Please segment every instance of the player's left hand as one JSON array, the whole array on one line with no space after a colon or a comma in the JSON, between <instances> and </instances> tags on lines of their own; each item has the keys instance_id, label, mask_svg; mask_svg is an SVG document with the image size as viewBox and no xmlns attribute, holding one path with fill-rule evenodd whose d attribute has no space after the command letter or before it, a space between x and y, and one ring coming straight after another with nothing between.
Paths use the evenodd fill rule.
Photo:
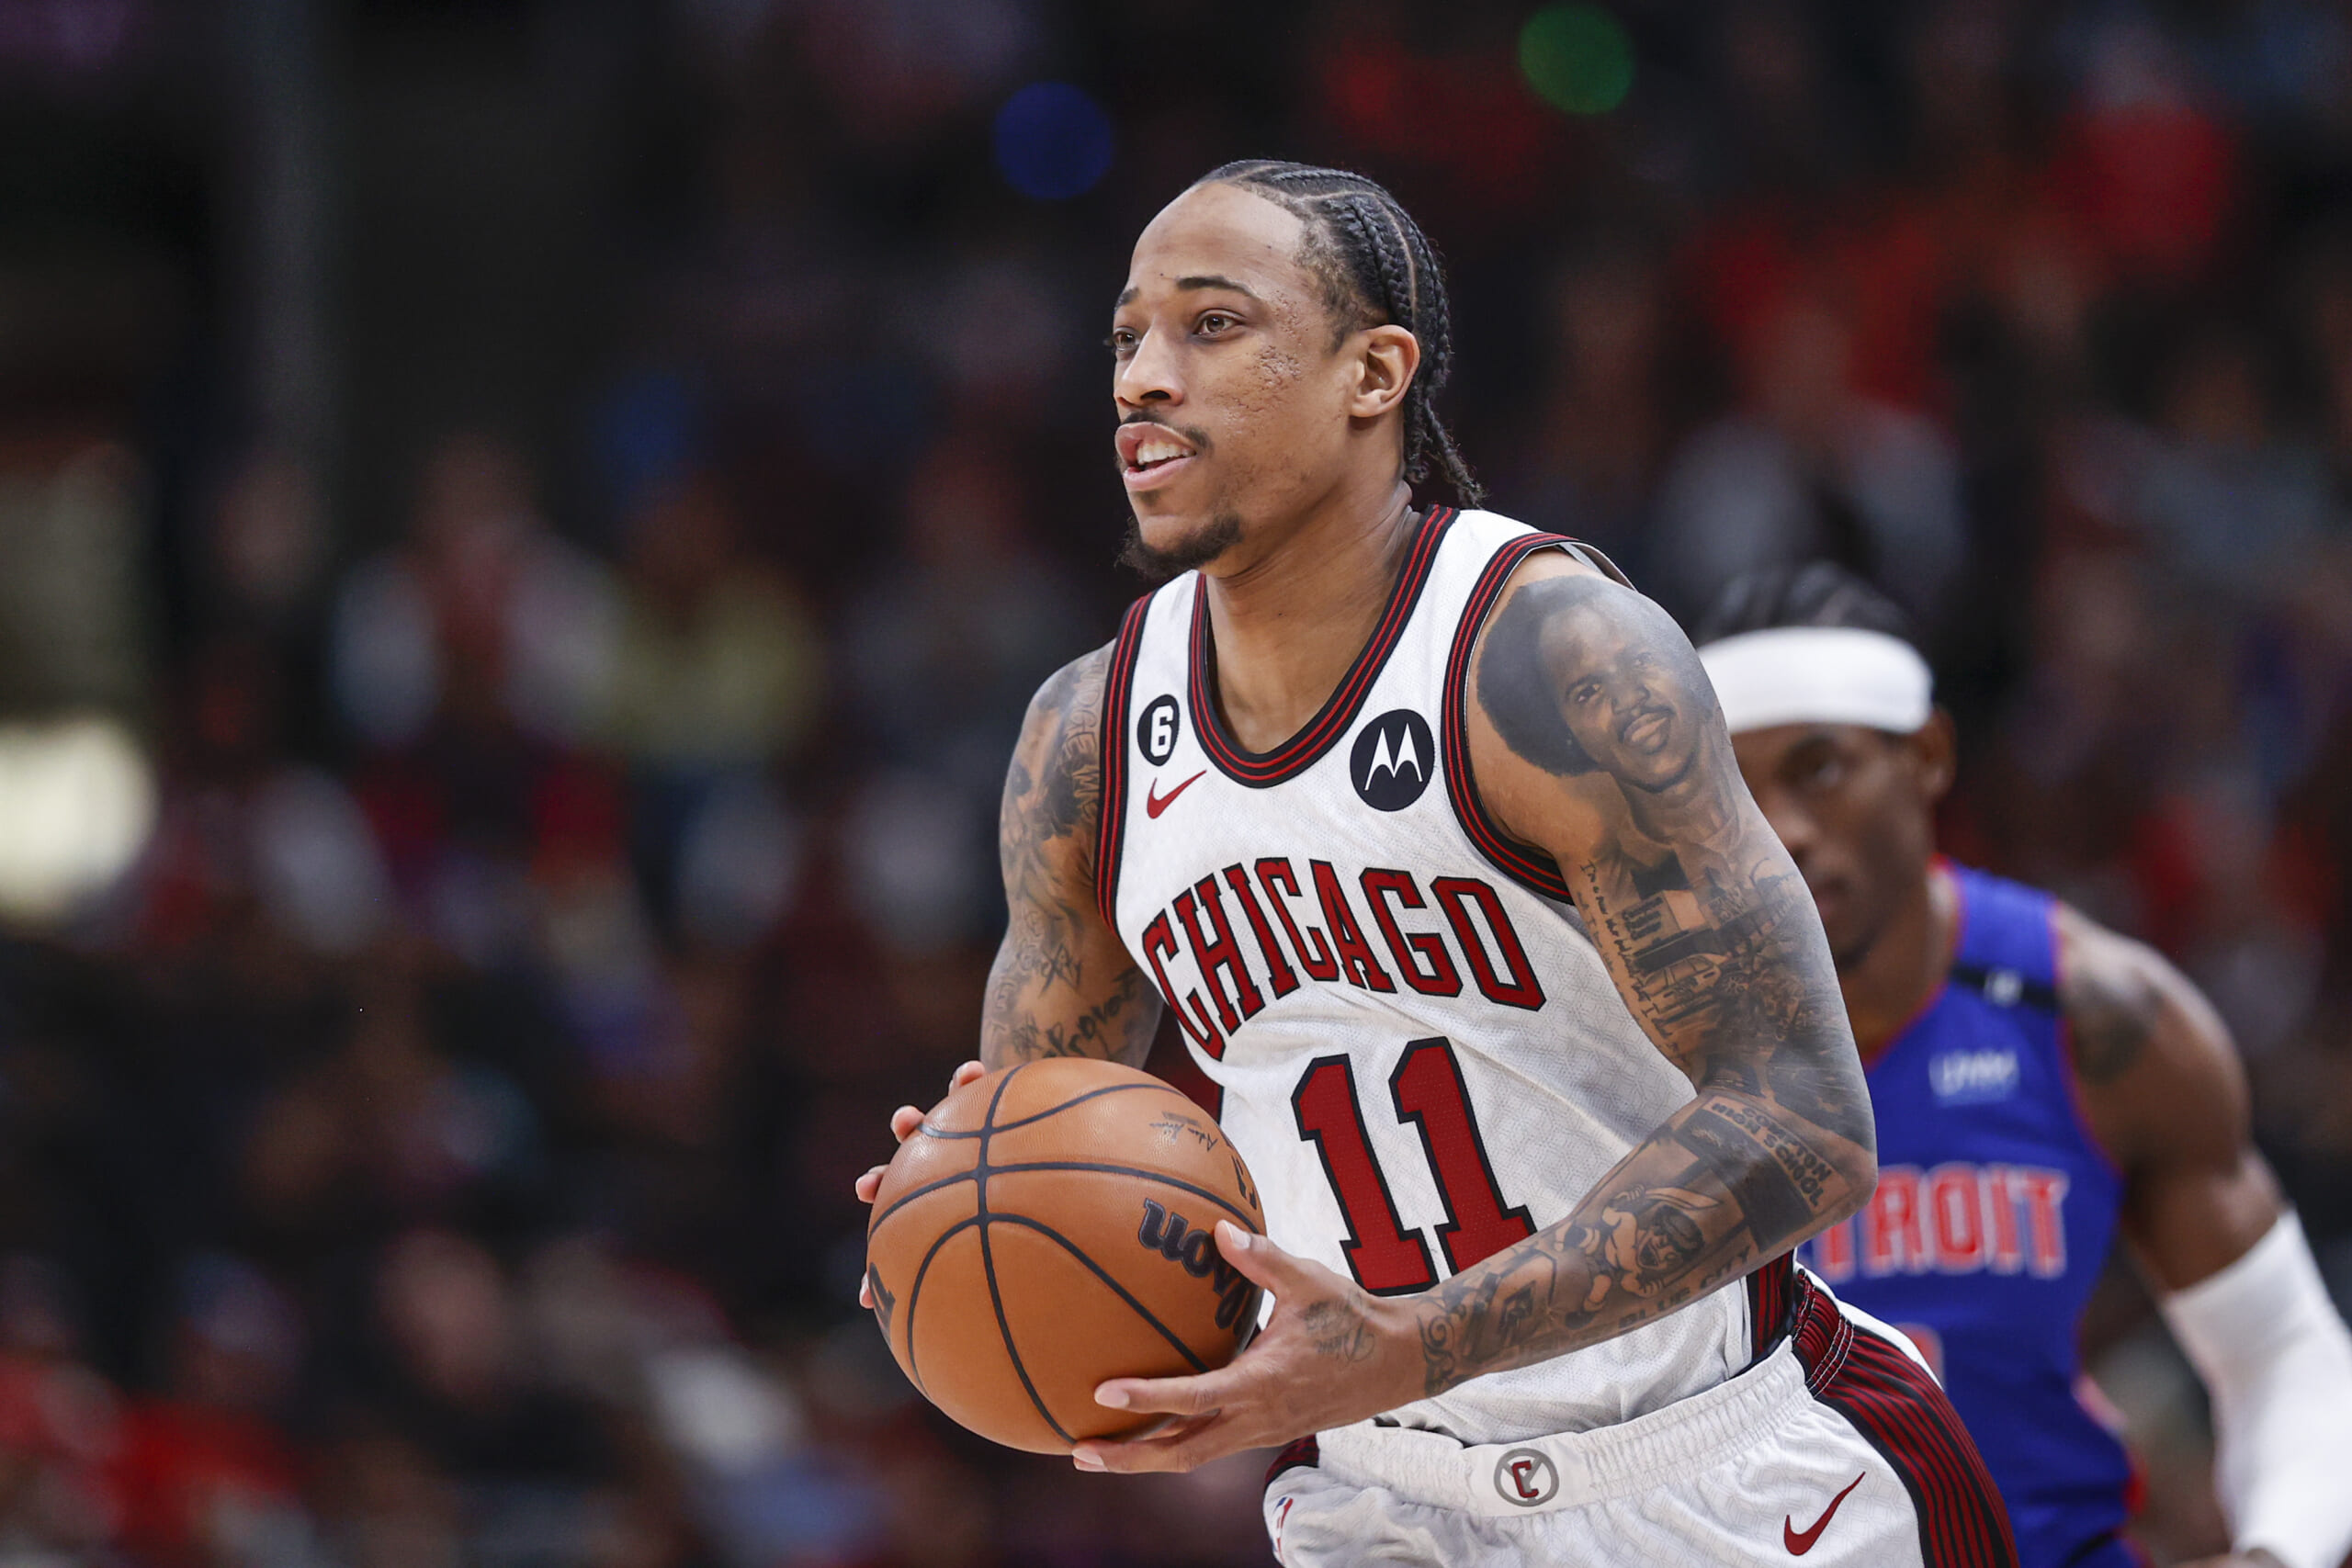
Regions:
<instances>
[{"instance_id":1,"label":"player's left hand","mask_svg":"<svg viewBox=\"0 0 2352 1568\"><path fill-rule=\"evenodd\" d=\"M1238 1450L1283 1444L1308 1434L1370 1417L1423 1395L1423 1357L1410 1317L1401 1305L1372 1295L1322 1266L1287 1254L1269 1240L1221 1221L1215 1232L1222 1257L1275 1300L1275 1311L1255 1340L1230 1365L1206 1374L1158 1380L1115 1379L1099 1385L1096 1399L1110 1408L1166 1415L1173 1418L1157 1430L1131 1440L1089 1439L1073 1448L1073 1460L1080 1470L1121 1472L1188 1470Z\"/></svg>"}]
</instances>

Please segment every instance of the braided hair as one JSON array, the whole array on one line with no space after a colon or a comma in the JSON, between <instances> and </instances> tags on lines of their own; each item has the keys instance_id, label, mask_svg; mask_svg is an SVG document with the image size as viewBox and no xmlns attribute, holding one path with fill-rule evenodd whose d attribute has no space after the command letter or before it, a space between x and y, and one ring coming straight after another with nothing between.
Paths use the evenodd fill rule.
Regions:
<instances>
[{"instance_id":1,"label":"braided hair","mask_svg":"<svg viewBox=\"0 0 2352 1568\"><path fill-rule=\"evenodd\" d=\"M1693 642L1701 646L1736 635L1781 627L1842 627L1882 632L1917 646L1918 640L1906 612L1866 580L1840 565L1826 559L1756 569L1727 582L1697 626Z\"/></svg>"},{"instance_id":2,"label":"braided hair","mask_svg":"<svg viewBox=\"0 0 2352 1568\"><path fill-rule=\"evenodd\" d=\"M1199 183L1239 186L1262 196L1298 216L1307 233L1304 260L1319 279L1340 338L1368 326L1395 323L1414 334L1421 348L1420 366L1404 400L1404 475L1418 484L1436 468L1464 506L1477 506L1485 496L1433 405L1453 370L1453 344L1449 302L1442 266L1426 235L1391 193L1370 178L1346 171L1272 160L1247 160L1222 164Z\"/></svg>"}]
</instances>

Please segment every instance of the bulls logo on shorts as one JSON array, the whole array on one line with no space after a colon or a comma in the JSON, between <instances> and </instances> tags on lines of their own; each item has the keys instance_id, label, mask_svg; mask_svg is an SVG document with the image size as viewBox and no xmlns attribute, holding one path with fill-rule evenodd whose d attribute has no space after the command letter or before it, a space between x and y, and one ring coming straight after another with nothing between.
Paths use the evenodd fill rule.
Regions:
<instances>
[{"instance_id":1,"label":"bulls logo on shorts","mask_svg":"<svg viewBox=\"0 0 2352 1568\"><path fill-rule=\"evenodd\" d=\"M1558 1474L1553 1461L1543 1452L1530 1449L1515 1449L1506 1453L1498 1462L1495 1478L1497 1490L1505 1501L1522 1507L1537 1507L1551 1501L1559 1489Z\"/></svg>"},{"instance_id":2,"label":"bulls logo on shorts","mask_svg":"<svg viewBox=\"0 0 2352 1568\"><path fill-rule=\"evenodd\" d=\"M1357 794L1367 805L1386 813L1411 806L1426 790L1436 767L1436 753L1430 728L1419 712L1398 708L1370 721L1359 733L1351 755L1350 776Z\"/></svg>"}]
</instances>

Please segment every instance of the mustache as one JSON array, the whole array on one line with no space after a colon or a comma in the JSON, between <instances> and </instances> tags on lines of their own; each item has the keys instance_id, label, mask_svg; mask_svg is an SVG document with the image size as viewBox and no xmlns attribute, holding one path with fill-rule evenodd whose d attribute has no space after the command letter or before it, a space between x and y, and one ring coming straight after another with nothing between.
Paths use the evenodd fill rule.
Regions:
<instances>
[{"instance_id":1,"label":"mustache","mask_svg":"<svg viewBox=\"0 0 2352 1568\"><path fill-rule=\"evenodd\" d=\"M1674 716L1674 711L1670 705L1652 700L1638 706L1619 720L1616 726L1617 736L1621 740L1628 739L1632 728L1644 719L1654 716L1670 721Z\"/></svg>"},{"instance_id":2,"label":"mustache","mask_svg":"<svg viewBox=\"0 0 2352 1568\"><path fill-rule=\"evenodd\" d=\"M1177 434L1192 445L1197 451L1205 453L1215 445L1205 432L1196 427L1180 425L1156 417L1148 411L1140 411L1125 417L1119 423L1121 426L1143 423L1153 424Z\"/></svg>"}]
</instances>

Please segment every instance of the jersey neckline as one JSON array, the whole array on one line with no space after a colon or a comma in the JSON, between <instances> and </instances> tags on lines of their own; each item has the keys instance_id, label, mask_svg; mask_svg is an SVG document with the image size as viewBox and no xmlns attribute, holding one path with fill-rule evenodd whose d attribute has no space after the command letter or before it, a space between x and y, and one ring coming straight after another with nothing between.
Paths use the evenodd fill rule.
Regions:
<instances>
[{"instance_id":1,"label":"jersey neckline","mask_svg":"<svg viewBox=\"0 0 2352 1568\"><path fill-rule=\"evenodd\" d=\"M1289 739L1267 752L1250 752L1237 742L1227 728L1215 697L1216 655L1209 625L1205 584L1196 582L1190 637L1188 699L1202 748L1219 773L1250 788L1270 787L1297 775L1317 761L1348 731L1415 610L1443 536L1459 513L1453 507L1433 506L1421 521L1382 616L1372 635L1317 713Z\"/></svg>"}]
</instances>

